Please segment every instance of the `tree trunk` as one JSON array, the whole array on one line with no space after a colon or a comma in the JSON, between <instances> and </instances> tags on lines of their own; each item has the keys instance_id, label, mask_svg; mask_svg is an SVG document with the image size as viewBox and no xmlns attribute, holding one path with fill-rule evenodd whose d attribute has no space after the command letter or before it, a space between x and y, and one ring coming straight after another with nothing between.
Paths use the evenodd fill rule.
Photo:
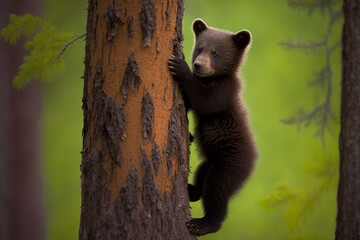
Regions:
<instances>
[{"instance_id":1,"label":"tree trunk","mask_svg":"<svg viewBox=\"0 0 360 240\"><path fill-rule=\"evenodd\" d=\"M343 9L344 15L343 38L343 73L342 86L341 119L340 150L340 175L338 195L338 210L336 234L336 239L360 239L360 27L360 3L356 0L345 0Z\"/></svg>"},{"instance_id":2,"label":"tree trunk","mask_svg":"<svg viewBox=\"0 0 360 240\"><path fill-rule=\"evenodd\" d=\"M9 46L0 37L0 71L1 75L0 84L0 239L34 239L38 240L45 239L44 214L44 205L40 153L40 127L41 105L41 91L39 83L33 83L20 91L13 88L11 83L26 53L24 49L24 42L20 41L16 46ZM38 16L41 9L41 1L37 0L33 1L29 0L23 1L2 0L0 3L0 30L9 23L9 14L16 14L21 15L29 12Z\"/></svg>"},{"instance_id":3,"label":"tree trunk","mask_svg":"<svg viewBox=\"0 0 360 240\"><path fill-rule=\"evenodd\" d=\"M79 235L81 239L194 239L189 233L185 223L190 217L187 189L189 150L188 125L183 101L178 88L173 81L167 67L167 61L172 54L183 57L181 50L182 32L183 1L136 0L90 0L88 10L87 36L85 64L83 109L84 113L83 145L81 170L82 174L82 197L81 218Z\"/></svg>"}]
</instances>

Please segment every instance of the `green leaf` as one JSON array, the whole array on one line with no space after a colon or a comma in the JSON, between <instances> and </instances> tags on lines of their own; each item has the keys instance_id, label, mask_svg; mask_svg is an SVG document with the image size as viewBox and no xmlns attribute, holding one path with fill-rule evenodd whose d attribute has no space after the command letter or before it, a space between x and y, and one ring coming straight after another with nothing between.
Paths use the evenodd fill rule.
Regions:
<instances>
[{"instance_id":1,"label":"green leaf","mask_svg":"<svg viewBox=\"0 0 360 240\"><path fill-rule=\"evenodd\" d=\"M54 77L55 74L63 69L63 62L61 59L57 59L57 57L64 47L64 45L75 35L67 33L60 33L56 31L53 27L48 24L44 23L40 32L36 34L33 40L26 42L25 47L27 49L30 51L29 55L24 58L24 62L20 67L18 74L14 77L13 81L13 85L18 89L22 87L28 83L33 79L38 79L42 81L46 81Z\"/></svg>"},{"instance_id":2,"label":"green leaf","mask_svg":"<svg viewBox=\"0 0 360 240\"><path fill-rule=\"evenodd\" d=\"M42 22L40 18L32 15L33 14L26 14L22 16L18 16L14 14L10 15L10 21L8 25L9 26L7 26L1 30L1 35L4 39L7 42L12 45L14 45L22 34L23 35L28 38L36 29L36 28L40 26Z\"/></svg>"},{"instance_id":3,"label":"green leaf","mask_svg":"<svg viewBox=\"0 0 360 240\"><path fill-rule=\"evenodd\" d=\"M338 161L333 158L329 156L324 156L320 155L315 158L315 160L306 165L306 171L315 177L320 179L325 178L337 179L338 175Z\"/></svg>"},{"instance_id":4,"label":"green leaf","mask_svg":"<svg viewBox=\"0 0 360 240\"><path fill-rule=\"evenodd\" d=\"M8 26L7 26L1 30L1 35L4 39L4 40L10 44L15 44L21 36L29 37L33 35L34 37L25 43L25 48L29 51L29 55L25 57L23 62L19 69L19 71L13 80L13 85L19 89L34 79L46 81L54 77L55 74L63 69L63 62L60 57L68 46L75 41L86 34L79 35L77 36L73 34L57 32L54 27L44 22L38 17L34 16L31 14L26 14L22 16L10 15L10 20Z\"/></svg>"},{"instance_id":5,"label":"green leaf","mask_svg":"<svg viewBox=\"0 0 360 240\"><path fill-rule=\"evenodd\" d=\"M272 209L276 207L281 206L287 203L296 197L297 194L292 191L287 184L283 183L281 183L276 186L275 190L262 200L261 203L262 206L268 209Z\"/></svg>"},{"instance_id":6,"label":"green leaf","mask_svg":"<svg viewBox=\"0 0 360 240\"><path fill-rule=\"evenodd\" d=\"M291 231L298 227L300 223L306 220L309 215L313 212L316 201L314 196L309 197L309 195L305 193L300 193L302 194L298 194L296 198L291 203L288 207L285 213L286 224L289 230Z\"/></svg>"}]
</instances>

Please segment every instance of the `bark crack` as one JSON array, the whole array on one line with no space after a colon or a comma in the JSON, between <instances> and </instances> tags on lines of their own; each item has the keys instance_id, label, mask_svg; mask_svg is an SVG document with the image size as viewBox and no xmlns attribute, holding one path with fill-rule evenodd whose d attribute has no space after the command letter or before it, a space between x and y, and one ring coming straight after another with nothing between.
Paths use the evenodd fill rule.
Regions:
<instances>
[{"instance_id":1,"label":"bark crack","mask_svg":"<svg viewBox=\"0 0 360 240\"><path fill-rule=\"evenodd\" d=\"M152 134L152 129L154 113L154 105L153 100L149 93L150 92L146 92L142 99L141 115L142 125L142 132L144 143L146 144Z\"/></svg>"},{"instance_id":2,"label":"bark crack","mask_svg":"<svg viewBox=\"0 0 360 240\"><path fill-rule=\"evenodd\" d=\"M151 39L152 41L153 34L156 29L156 16L155 9L153 3L149 0L143 0L142 5L140 18L141 20L142 43L143 48L150 47L151 47Z\"/></svg>"},{"instance_id":3,"label":"bark crack","mask_svg":"<svg viewBox=\"0 0 360 240\"><path fill-rule=\"evenodd\" d=\"M138 88L141 82L140 74L139 72L138 65L135 59L134 53L131 53L128 60L128 64L123 78L121 87L120 88L120 93L126 101L127 98L129 89L130 89L135 92Z\"/></svg>"},{"instance_id":4,"label":"bark crack","mask_svg":"<svg viewBox=\"0 0 360 240\"><path fill-rule=\"evenodd\" d=\"M115 8L114 4L111 3L108 7L107 11L104 15L105 19L107 23L107 39L108 41L112 41L115 37L121 25L124 24L124 20L122 20L121 13Z\"/></svg>"}]
</instances>

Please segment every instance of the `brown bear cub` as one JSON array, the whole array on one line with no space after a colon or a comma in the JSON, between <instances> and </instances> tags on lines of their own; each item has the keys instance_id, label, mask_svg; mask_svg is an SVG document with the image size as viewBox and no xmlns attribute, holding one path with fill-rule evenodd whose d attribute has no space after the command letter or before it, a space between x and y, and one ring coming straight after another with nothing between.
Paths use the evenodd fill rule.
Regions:
<instances>
[{"instance_id":1,"label":"brown bear cub","mask_svg":"<svg viewBox=\"0 0 360 240\"><path fill-rule=\"evenodd\" d=\"M205 214L203 218L194 218L188 221L187 225L191 233L199 236L218 231L227 214L228 203L231 197L239 190L251 173L257 153L252 134L249 127L246 109L238 95L241 88L241 82L237 74L251 40L251 34L245 30L235 33L210 27L200 19L196 19L193 23L193 29L195 36L195 45L193 50L192 63L193 73L189 68L185 61L173 56L168 63L173 78L179 83L183 90L185 102L194 113L196 121L195 134L195 140L198 144L204 162L196 169L194 185L188 184L190 201L198 201L201 197Z\"/></svg>"}]
</instances>

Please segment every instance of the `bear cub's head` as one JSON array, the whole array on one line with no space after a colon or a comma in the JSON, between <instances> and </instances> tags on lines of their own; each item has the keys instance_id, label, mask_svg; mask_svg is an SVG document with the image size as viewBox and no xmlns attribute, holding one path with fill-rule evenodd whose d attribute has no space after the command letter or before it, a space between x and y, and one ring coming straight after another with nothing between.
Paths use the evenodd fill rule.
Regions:
<instances>
[{"instance_id":1,"label":"bear cub's head","mask_svg":"<svg viewBox=\"0 0 360 240\"><path fill-rule=\"evenodd\" d=\"M208 27L204 21L200 19L196 19L193 23L193 29L195 36L195 41L192 58L192 66L194 74L199 77L209 77L222 75L235 74L251 41L251 32L244 30L234 33L224 30Z\"/></svg>"}]
</instances>

